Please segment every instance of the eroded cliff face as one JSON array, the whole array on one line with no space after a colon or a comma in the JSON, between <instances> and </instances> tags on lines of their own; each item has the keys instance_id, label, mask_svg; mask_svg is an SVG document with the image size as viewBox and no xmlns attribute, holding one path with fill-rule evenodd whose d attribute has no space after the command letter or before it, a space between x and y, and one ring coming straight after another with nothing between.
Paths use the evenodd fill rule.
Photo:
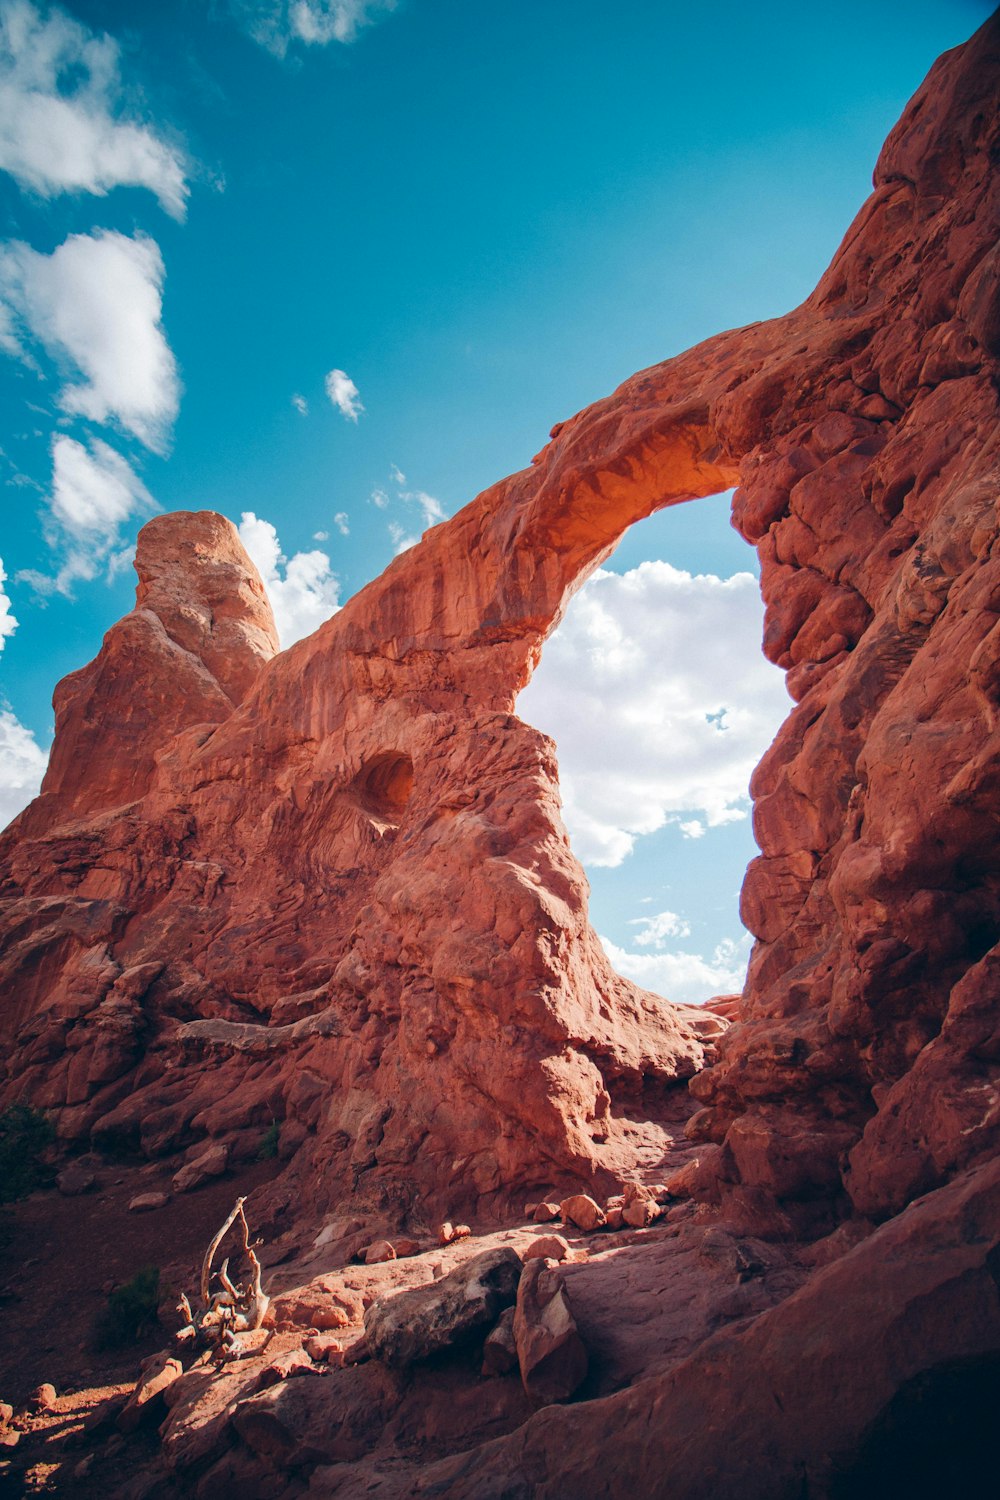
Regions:
<instances>
[{"instance_id":1,"label":"eroded cliff face","mask_svg":"<svg viewBox=\"0 0 1000 1500\"><path fill-rule=\"evenodd\" d=\"M995 20L937 64L882 151L870 197L814 295L785 318L723 334L649 371L557 428L530 468L494 486L401 557L313 636L279 656L260 583L228 523L207 514L158 517L140 535L137 609L110 632L96 661L57 690L57 742L44 791L1 842L6 1099L24 1098L57 1112L63 1139L125 1142L162 1156L206 1134L252 1144L273 1117L283 1122L286 1197L309 1215L344 1197L401 1219L418 1206L487 1213L535 1182L616 1179L634 1172L663 1085L695 1075L700 1197L770 1233L818 1234L851 1212L880 1219L995 1148L1000 1121L998 778L996 715L1000 684L999 125L1000 28ZM660 1000L613 974L587 921L585 880L561 826L553 745L514 716L513 704L571 594L635 520L738 482L733 521L761 555L766 654L786 670L795 707L753 779L759 856L747 872L741 911L757 940L737 1025Z\"/></svg>"}]
</instances>

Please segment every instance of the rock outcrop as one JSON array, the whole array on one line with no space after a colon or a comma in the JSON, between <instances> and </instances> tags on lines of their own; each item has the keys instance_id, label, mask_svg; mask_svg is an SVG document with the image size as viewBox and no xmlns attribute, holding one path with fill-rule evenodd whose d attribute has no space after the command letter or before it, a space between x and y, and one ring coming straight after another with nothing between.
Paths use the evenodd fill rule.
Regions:
<instances>
[{"instance_id":1,"label":"rock outcrop","mask_svg":"<svg viewBox=\"0 0 1000 1500\"><path fill-rule=\"evenodd\" d=\"M995 1154L1000 1136L1000 741L1000 183L1000 21L938 61L881 153L870 197L812 297L784 318L723 334L635 378L556 429L535 461L432 530L311 637L278 656L262 588L228 523L206 514L158 517L139 536L137 609L109 634L97 660L57 690L57 742L42 794L0 841L5 1094L53 1110L61 1137L168 1156L211 1136L244 1160L275 1121L287 1166L272 1205L312 1223L342 1200L392 1219L499 1212L515 1196L620 1182L635 1170L635 1136L658 1090L689 1077L700 1106L687 1128L701 1150L683 1185L706 1208L761 1236L822 1237L842 1221L893 1222L825 1273L832 1295L870 1275L879 1243L904 1257L908 1234L931 1236L925 1288L954 1287L963 1336L951 1345L933 1318L926 1346L977 1357L990 1276L981 1250L941 1249L930 1210L904 1208L919 1196L989 1219L996 1191L954 1196L955 1180ZM756 942L736 1022L663 1001L614 975L587 920L585 880L560 823L554 746L514 716L515 701L570 596L635 520L734 484L734 523L761 556L766 655L785 670L794 707L752 782L760 857L748 869L741 909ZM792 1359L782 1318L821 1316L808 1288L746 1335L749 1361ZM849 1421L873 1420L886 1391L875 1310L855 1341L864 1382ZM885 1326L902 1327L925 1283L885 1288ZM691 1389L710 1391L716 1361L743 1356L735 1346L708 1350ZM546 1443L543 1413L518 1449L529 1469ZM650 1410L628 1394L619 1410L645 1429ZM361 1229L329 1221L317 1245ZM839 1434L816 1424L815 1453Z\"/></svg>"}]
</instances>

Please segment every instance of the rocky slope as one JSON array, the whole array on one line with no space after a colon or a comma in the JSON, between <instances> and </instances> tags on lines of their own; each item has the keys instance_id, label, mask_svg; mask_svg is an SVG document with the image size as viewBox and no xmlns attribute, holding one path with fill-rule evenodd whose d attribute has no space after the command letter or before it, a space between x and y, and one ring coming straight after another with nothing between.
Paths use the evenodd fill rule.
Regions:
<instances>
[{"instance_id":1,"label":"rocky slope","mask_svg":"<svg viewBox=\"0 0 1000 1500\"><path fill-rule=\"evenodd\" d=\"M700 1107L686 1127L700 1154L687 1176L705 1215L780 1241L829 1238L830 1255L888 1224L743 1333L719 1335L684 1376L693 1392L760 1366L766 1391L799 1368L791 1342L813 1328L833 1361L871 1362L863 1395L826 1412L805 1381L795 1421L757 1412L762 1391L744 1391L761 1452L783 1441L790 1475L768 1494L825 1494L834 1481L815 1455L853 1444L901 1384L943 1360L1000 1351L992 1250L1000 1232L990 1171L1000 1129L1000 893L997 707L1000 694L1000 184L1000 22L995 18L934 68L881 152L873 191L813 296L784 318L721 335L633 379L554 431L537 460L434 529L309 639L278 656L260 585L227 523L209 515L159 517L140 535L137 609L110 633L97 660L58 689L56 750L42 793L0 843L6 1097L52 1109L63 1140L168 1157L211 1136L248 1155L275 1118L289 1163L269 1203L276 1221L306 1223L333 1255L367 1219L398 1225L448 1211L497 1218L533 1184L610 1186L642 1175L670 1139L661 1113L670 1086L688 1077ZM738 483L733 521L761 556L766 655L785 669L795 707L753 778L758 857L747 872L741 912L757 940L736 1025L658 1000L613 974L586 919L586 885L560 824L553 745L514 717L513 704L570 595L638 518ZM523 1476L518 1494L620 1493L572 1485L539 1454L578 1441L593 1416L542 1415L493 1459ZM678 1386L644 1384L603 1415L613 1429L661 1432L660 1460L693 1473L707 1455L679 1443ZM963 1287L951 1335L911 1311L942 1284ZM884 1254L904 1266L929 1270L862 1298ZM430 1493L481 1494L461 1466L441 1472ZM903 1356L893 1341L910 1318L918 1330ZM828 1297L855 1307L855 1320L828 1315ZM711 1493L757 1494L741 1478ZM626 1464L621 1494L642 1477Z\"/></svg>"}]
</instances>

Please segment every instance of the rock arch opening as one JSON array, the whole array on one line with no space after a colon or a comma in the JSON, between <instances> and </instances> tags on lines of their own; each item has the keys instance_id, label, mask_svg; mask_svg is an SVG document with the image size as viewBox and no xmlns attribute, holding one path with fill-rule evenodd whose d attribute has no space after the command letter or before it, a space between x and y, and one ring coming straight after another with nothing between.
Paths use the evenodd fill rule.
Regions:
<instances>
[{"instance_id":1,"label":"rock arch opening","mask_svg":"<svg viewBox=\"0 0 1000 1500\"><path fill-rule=\"evenodd\" d=\"M763 613L756 555L730 524L731 491L659 512L630 527L613 553L579 590L545 645L534 678L518 699L517 713L556 741L564 819L574 851L588 874L591 920L616 971L668 999L694 1003L741 989L751 941L738 916L739 892L746 866L759 853L750 828L749 776L791 707L781 673L762 656Z\"/></svg>"}]
</instances>

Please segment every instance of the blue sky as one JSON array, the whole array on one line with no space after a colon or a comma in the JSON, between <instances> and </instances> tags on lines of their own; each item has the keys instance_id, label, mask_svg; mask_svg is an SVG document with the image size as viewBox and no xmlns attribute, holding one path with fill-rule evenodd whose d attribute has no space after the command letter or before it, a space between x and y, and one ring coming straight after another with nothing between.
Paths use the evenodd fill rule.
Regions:
<instances>
[{"instance_id":1,"label":"blue sky","mask_svg":"<svg viewBox=\"0 0 1000 1500\"><path fill-rule=\"evenodd\" d=\"M348 0L80 0L61 9L0 0L0 559L0 822L13 815L36 786L51 735L51 692L58 679L93 656L105 629L132 605L134 533L153 509L215 508L239 523L270 588L287 644L382 570L398 548L537 452L551 427L631 374L721 329L782 313L809 293L866 193L880 143L937 54L967 37L992 8L975 0L939 0L818 6L531 0L401 0L396 4ZM678 997L699 998L737 982L745 954L735 896L752 847L744 790L747 772L787 706L779 676L758 662L759 608L753 581L722 582L754 568L754 555L729 529L725 501L707 501L644 522L575 605L521 706L559 741L570 829L593 882L595 922L626 972ZM597 700L610 724L597 748L586 715Z\"/></svg>"}]
</instances>

